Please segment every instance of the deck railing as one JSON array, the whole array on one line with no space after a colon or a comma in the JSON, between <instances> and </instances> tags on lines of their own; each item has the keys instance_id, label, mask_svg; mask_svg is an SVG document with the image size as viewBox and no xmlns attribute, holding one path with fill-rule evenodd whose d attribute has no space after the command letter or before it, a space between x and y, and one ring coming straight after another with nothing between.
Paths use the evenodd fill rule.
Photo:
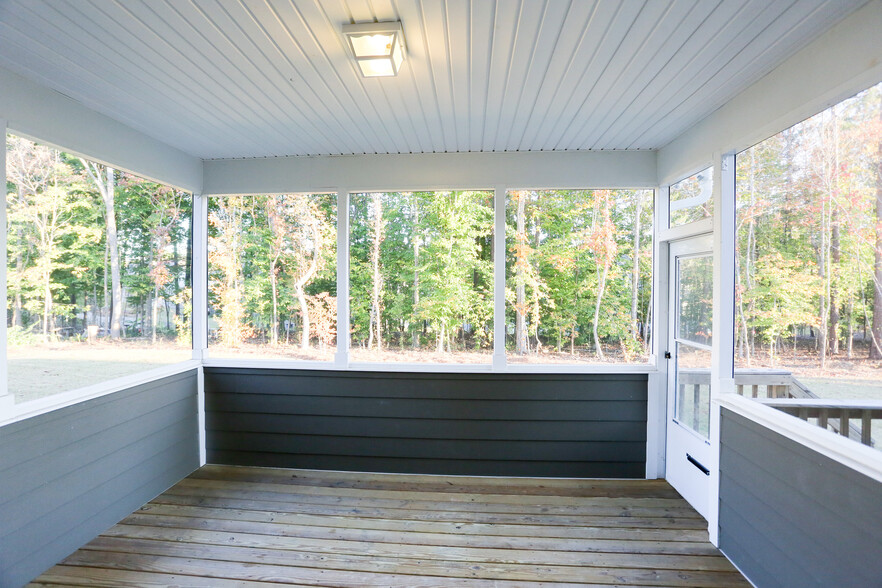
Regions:
<instances>
[{"instance_id":1,"label":"deck railing","mask_svg":"<svg viewBox=\"0 0 882 588\"><path fill-rule=\"evenodd\" d=\"M759 399L760 402L806 421L811 420L823 428L830 428L842 435L858 441L865 445L871 446L875 445L872 435L873 420L882 419L882 401L871 401L859 402L848 400L811 399ZM860 420L860 425L853 424L851 420Z\"/></svg>"},{"instance_id":2,"label":"deck railing","mask_svg":"<svg viewBox=\"0 0 882 588\"><path fill-rule=\"evenodd\" d=\"M872 435L873 421L882 419L882 401L869 401L821 399L793 376L791 372L776 370L736 370L735 379L736 393L745 397L755 399L761 403L869 446L877 445Z\"/></svg>"}]
</instances>

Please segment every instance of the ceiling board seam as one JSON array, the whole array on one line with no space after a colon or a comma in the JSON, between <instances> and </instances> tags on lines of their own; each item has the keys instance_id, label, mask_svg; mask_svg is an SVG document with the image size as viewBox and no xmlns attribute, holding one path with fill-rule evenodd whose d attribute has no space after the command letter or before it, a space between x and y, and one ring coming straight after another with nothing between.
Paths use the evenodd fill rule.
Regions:
<instances>
[{"instance_id":1,"label":"ceiling board seam","mask_svg":"<svg viewBox=\"0 0 882 588\"><path fill-rule=\"evenodd\" d=\"M776 19L766 22L762 29L757 33L748 41L744 43L739 51L730 55L723 65L718 68L714 75L726 70L726 67L756 39L765 31L771 27L778 19L795 5L795 1L789 4L788 6ZM688 96L680 100L678 104L667 111L662 119L656 119L658 122L652 124L643 130L643 131L631 144L638 143L648 133L658 126L678 108L702 89L707 86L708 82L691 92ZM738 74L733 73L729 75L730 80ZM665 125L660 128L665 131ZM657 131L656 134L660 134L661 131ZM710 80L714 79L711 76Z\"/></svg>"},{"instance_id":2,"label":"ceiling board seam","mask_svg":"<svg viewBox=\"0 0 882 588\"><path fill-rule=\"evenodd\" d=\"M168 42L151 27L147 25L136 16L118 0L113 0L112 3L122 10L133 22L139 25L161 43L186 60L186 56L172 44ZM108 18L119 25L121 29L131 32L130 29L89 0L89 2L95 9L104 14ZM158 57L164 62L169 64L186 77L188 74L184 72L173 62L162 56L157 53ZM220 95L214 96L223 103L225 102ZM232 105L228 105L235 113L236 107ZM256 117L260 118L254 110L249 108ZM268 124L272 127L271 121L263 121ZM207 79L212 79L209 75ZM219 85L216 81L214 85Z\"/></svg>"},{"instance_id":3,"label":"ceiling board seam","mask_svg":"<svg viewBox=\"0 0 882 588\"><path fill-rule=\"evenodd\" d=\"M520 0L518 11L519 18L517 19L514 33L512 36L511 44L509 48L509 55L508 66L502 88L501 102L499 108L497 108L497 113L495 129L492 146L490 150L495 152L498 151L499 128L502 122L502 117L510 80L511 80L515 49L521 28L522 17L525 5L524 0Z\"/></svg>"},{"instance_id":4,"label":"ceiling board seam","mask_svg":"<svg viewBox=\"0 0 882 588\"><path fill-rule=\"evenodd\" d=\"M441 12L443 22L441 28L443 32L443 36L448 67L447 68L448 86L453 115L453 125L454 143L456 151L460 151L459 125L457 119L457 110L456 89L453 71L453 59L449 33L449 3L445 3L444 8Z\"/></svg>"},{"instance_id":5,"label":"ceiling board seam","mask_svg":"<svg viewBox=\"0 0 882 588\"><path fill-rule=\"evenodd\" d=\"M496 44L495 26L493 31L488 37L488 42L489 48L487 58L487 73L485 87L485 97L482 115L481 134L480 136L479 151L485 151L486 143L486 130L487 112L489 101L491 82L491 75L494 51ZM497 16L497 6L494 2L491 18L491 22L496 22Z\"/></svg>"},{"instance_id":6,"label":"ceiling board seam","mask_svg":"<svg viewBox=\"0 0 882 588\"><path fill-rule=\"evenodd\" d=\"M435 100L438 117L441 122L442 140L445 152L447 151L448 141L446 129L447 125L443 123L445 117L442 116L440 102L438 99L438 93L433 64L429 49L428 37L426 33L427 28L425 18L425 13L420 0L416 0L414 4L419 16L419 19L422 30L422 40L427 63L432 90Z\"/></svg>"},{"instance_id":7,"label":"ceiling board seam","mask_svg":"<svg viewBox=\"0 0 882 588\"><path fill-rule=\"evenodd\" d=\"M519 151L523 145L523 140L527 130L529 122L535 109L540 93L545 86L548 75L551 68L549 66L555 55L559 46L562 36L560 33L556 35L554 43L549 53L549 59L545 66L540 80L538 84L525 122L522 128L521 135L517 142L516 147ZM538 30L534 48L538 43L538 39L541 38L541 33L547 19L547 10L549 5L546 3L546 10L543 16L543 21ZM562 22L566 24L567 18L571 13L573 8L573 0L568 1L566 13ZM515 112L516 114L520 109L524 91L522 89L522 94ZM506 141L506 146L510 145L511 137L511 130ZM532 61L528 72L528 76L533 67Z\"/></svg>"},{"instance_id":8,"label":"ceiling board seam","mask_svg":"<svg viewBox=\"0 0 882 588\"><path fill-rule=\"evenodd\" d=\"M556 84L554 94L549 100L549 104L553 103L555 97L562 84L572 70L578 56L581 48L587 38L591 24L596 16L600 0L595 1L582 27L582 31L577 42ZM545 126L545 121L548 120L548 114L551 108L544 108L540 114L541 118L536 118L537 122L529 142L535 145L538 135ZM535 107L529 117L525 126L525 130L521 140L522 145L527 138L526 133L529 129L536 112ZM534 106L538 102L544 88L541 88L537 94L537 98ZM571 3L571 7L575 4Z\"/></svg>"},{"instance_id":9,"label":"ceiling board seam","mask_svg":"<svg viewBox=\"0 0 882 588\"><path fill-rule=\"evenodd\" d=\"M125 30L131 35L135 36L133 32L126 28L114 18L105 12L98 9L105 18L112 22L121 30ZM159 63L152 63L152 66L163 72L161 63L170 63L154 50L154 54ZM255 147L259 147L259 143L248 137L243 133L239 134L245 143L249 143ZM77 7L68 2L68 7L83 18L89 20L89 17L81 12ZM182 78L187 78L187 73L172 64L174 69ZM219 104L230 111L234 110L232 106L224 102L218 98ZM220 124L226 124L232 129L236 128L231 124L222 116L218 116L218 120L226 121ZM143 39L137 39L143 46L149 48L149 45ZM126 44L114 35L114 39L122 46ZM181 87L187 87L187 85L178 80L174 81ZM194 93L194 103L199 101L198 95ZM159 83L163 84L162 78L156 78ZM106 34L112 35L111 31L106 31ZM86 34L91 34L91 33L85 30ZM143 69L138 70L143 72Z\"/></svg>"},{"instance_id":10,"label":"ceiling board seam","mask_svg":"<svg viewBox=\"0 0 882 588\"><path fill-rule=\"evenodd\" d=\"M617 143L620 137L630 137L638 126L645 126L645 121L650 119L666 105L670 98L664 94L669 91L675 92L683 83L676 85L682 76L688 77L689 68L695 64L697 59L707 56L709 49L703 52L696 52L683 63L676 71L672 72L656 87L652 93L645 96L640 109L643 113L640 119L636 118L626 122L611 138L611 142ZM694 36L698 35L706 25L720 13L720 23L715 24L716 28L702 47L719 47L720 43L719 39L724 36L725 31L734 25L739 14L746 13L749 3L740 6L729 14L729 8L735 4L720 1L694 32ZM735 33L735 37L748 27L755 19L766 13L760 9L747 24L742 24ZM713 54L708 59L713 60L718 58L733 41L731 40ZM642 102L636 102L639 106Z\"/></svg>"},{"instance_id":11,"label":"ceiling board seam","mask_svg":"<svg viewBox=\"0 0 882 588\"><path fill-rule=\"evenodd\" d=\"M227 33L221 31L214 19L200 7L194 3L191 3L211 27L215 29L238 54L248 63L252 65L255 72L260 72L263 78L283 96L287 98L292 107L309 122L309 126L314 129L312 133L302 124L272 99L269 99L273 104L290 122L296 126L315 143L324 142L328 151L333 142L324 132L309 120L295 103L255 64L233 40ZM257 83L252 82L251 77L227 57L223 51L209 39L185 16L172 5L168 4L173 11L187 24L193 32L201 37L220 54L224 56L228 64L236 70L246 79L257 87ZM230 19L243 35L247 37L236 21L221 4L220 10ZM314 133L318 133L318 142Z\"/></svg>"},{"instance_id":12,"label":"ceiling board seam","mask_svg":"<svg viewBox=\"0 0 882 588\"><path fill-rule=\"evenodd\" d=\"M87 85L96 94L111 92L121 95L123 99L142 104L149 110L153 109L152 105L116 84L109 83L80 62L76 61L65 55L60 55L38 40L26 37L27 47L23 46L20 42L13 39L7 34L0 32L0 36L8 46L17 47L20 53L32 55L31 59L53 66L57 65L44 56L35 52L33 47L40 47L57 59L62 59L73 70L82 71L86 78L92 77L96 80L91 82L82 77L80 83ZM165 142L161 135L156 135L156 128L149 128L134 119L127 113L118 109L114 104L115 100L110 99L103 103L96 101L98 107L113 112L113 118L134 129L157 140ZM55 90L91 110L98 110L89 106L88 91L64 91ZM31 78L37 77L42 81L41 85L54 89L57 85L54 80L33 71L27 71ZM193 128L181 134L188 136L199 136ZM17 65L6 61L11 66L11 70L19 69ZM8 27L6 23L0 23L0 31ZM102 88L99 84L103 82L107 87ZM160 114L161 110L156 110L155 114ZM84 56L83 61L89 61ZM12 29L12 33L18 32Z\"/></svg>"},{"instance_id":13,"label":"ceiling board seam","mask_svg":"<svg viewBox=\"0 0 882 588\"><path fill-rule=\"evenodd\" d=\"M556 109L558 111L553 125L545 126L546 130L542 139L538 142L543 145L549 144L561 123L565 114L577 100L576 94L574 92L566 101L563 107ZM609 22L610 26L606 27L603 32L600 39L595 46L590 57L586 62L590 64L596 59L611 29L613 24L621 12L623 5L620 3L616 5L615 11ZM585 68L580 75L574 86L574 89L581 87L590 68ZM595 21L593 20L596 12L592 14L591 22Z\"/></svg>"},{"instance_id":14,"label":"ceiling board seam","mask_svg":"<svg viewBox=\"0 0 882 588\"><path fill-rule=\"evenodd\" d=\"M604 76L609 68L611 61L613 61L630 33L633 29L635 24L639 19L641 14L645 9L645 4L631 22L627 30L618 43L610 58L605 64L603 69L594 81L589 91L585 93L583 101L574 114L572 122L567 127L568 130L564 132L555 144L554 149L558 150L568 133L574 128L581 113L585 106L591 98L598 83Z\"/></svg>"},{"instance_id":15,"label":"ceiling board seam","mask_svg":"<svg viewBox=\"0 0 882 588\"><path fill-rule=\"evenodd\" d=\"M533 36L529 62L525 70L523 79L512 112L513 123L517 120L517 115L520 109L524 94L526 92L531 72L535 63L538 45L538 41L541 36L541 32L547 21L549 5L548 0L543 0L543 7L539 23ZM512 129L515 124L509 124L506 131L505 140L501 142L497 141L497 145L501 145L504 150L508 150L508 146L511 136ZM559 38L558 34L555 44ZM498 137L498 128L497 130L497 139Z\"/></svg>"},{"instance_id":16,"label":"ceiling board seam","mask_svg":"<svg viewBox=\"0 0 882 588\"><path fill-rule=\"evenodd\" d=\"M332 90L325 79L319 74L319 70L296 39L282 17L272 5L265 3L265 5L290 41L292 47L296 48L312 68L324 88L343 112L347 114L351 123L351 128L360 134L366 145L370 139L362 131L350 111L340 100L337 92ZM301 85L310 89L319 101L322 101L318 94L307 81L283 50L275 38L255 14L253 10L247 10L248 14L256 26L264 36L265 40L273 47L280 58L284 60L293 73L300 79ZM352 102L353 106L358 109L358 104L338 76L338 80ZM320 49L325 60L330 64L330 60L313 34L312 39ZM299 15L301 22L307 30L310 30L304 19ZM294 83L288 76L279 72L285 78ZM328 112L330 116L334 117L333 113ZM336 149L336 153L343 154Z\"/></svg>"},{"instance_id":17,"label":"ceiling board seam","mask_svg":"<svg viewBox=\"0 0 882 588\"><path fill-rule=\"evenodd\" d=\"M717 95L728 85L734 84L743 88L748 87L772 71L774 67L767 67L760 71L748 76L741 74L753 60L749 60L746 64L731 74L727 80L721 83L720 87L715 90L713 96ZM789 36L791 31L795 30L815 14L823 9L825 3L821 3L811 14L803 16L796 25L790 27L787 35L778 36L772 44L764 49L764 53L768 53L783 42L785 36ZM777 58L776 63L781 63L794 54L799 49L792 46L786 54ZM666 130L672 125L668 124L658 131L655 137L663 137L670 132ZM750 48L750 43L730 60L727 65L738 59L742 54ZM712 105L709 109L711 112L723 105L717 101L707 101ZM695 92L683 101L672 113L679 109L693 97ZM774 25L773 21L766 28L759 32L752 41L761 36L766 30ZM673 120L679 124L681 116Z\"/></svg>"},{"instance_id":18,"label":"ceiling board seam","mask_svg":"<svg viewBox=\"0 0 882 588\"><path fill-rule=\"evenodd\" d=\"M624 107L619 109L622 111L602 130L592 148L595 148L598 143L602 143L604 139L641 96L651 88L656 87L657 81L668 66L673 63L675 57L684 46L697 34L698 28L694 28L690 34L684 37L668 59L658 70L647 83L644 84ZM685 15L681 21L677 26L668 40L675 36L680 27L687 21L689 15ZM628 87L624 93L625 95L633 89L633 84ZM698 6L699 2L696 0L693 4L693 8ZM719 5L719 1L714 9Z\"/></svg>"},{"instance_id":19,"label":"ceiling board seam","mask_svg":"<svg viewBox=\"0 0 882 588\"><path fill-rule=\"evenodd\" d=\"M603 102L629 69L644 48L648 46L659 26L671 12L673 8L674 3L670 0L664 12L655 22L652 31L645 35L637 48L621 69L615 79L606 85L606 89L597 101ZM587 143L586 135L590 137L592 132L586 132L586 126L592 125L589 130L593 132L596 127L600 124L602 117L585 117L584 121L572 135L571 147L573 142L577 143L576 148L579 148L580 138Z\"/></svg>"}]
</instances>

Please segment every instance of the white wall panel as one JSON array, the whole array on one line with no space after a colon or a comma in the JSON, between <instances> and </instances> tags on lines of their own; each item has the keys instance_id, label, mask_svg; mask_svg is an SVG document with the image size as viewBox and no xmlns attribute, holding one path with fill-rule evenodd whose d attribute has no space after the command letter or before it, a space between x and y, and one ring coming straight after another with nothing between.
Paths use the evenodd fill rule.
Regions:
<instances>
[{"instance_id":1,"label":"white wall panel","mask_svg":"<svg viewBox=\"0 0 882 588\"><path fill-rule=\"evenodd\" d=\"M882 80L882 0L874 0L844 20L783 63L773 71L659 151L658 166L660 183L675 181L708 159L714 151L727 152L746 148Z\"/></svg>"},{"instance_id":2,"label":"white wall panel","mask_svg":"<svg viewBox=\"0 0 882 588\"><path fill-rule=\"evenodd\" d=\"M186 154L108 117L91 110L61 94L29 81L0 67L0 118L6 118L9 130L139 175L191 191L199 192L202 182L202 163L200 159Z\"/></svg>"},{"instance_id":3,"label":"white wall panel","mask_svg":"<svg viewBox=\"0 0 882 588\"><path fill-rule=\"evenodd\" d=\"M656 185L656 152L562 152L558 153L473 153L294 157L205 161L204 194L228 194L289 192L333 190L341 185L355 190L404 190L470 188L492 189L498 185L527 188L559 187L564 188L650 188Z\"/></svg>"}]
</instances>

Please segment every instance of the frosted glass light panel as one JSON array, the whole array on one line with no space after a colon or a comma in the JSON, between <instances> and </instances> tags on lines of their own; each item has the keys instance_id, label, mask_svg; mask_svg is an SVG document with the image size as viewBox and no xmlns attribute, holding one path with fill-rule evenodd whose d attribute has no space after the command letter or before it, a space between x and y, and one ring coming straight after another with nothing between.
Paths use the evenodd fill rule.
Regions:
<instances>
[{"instance_id":1,"label":"frosted glass light panel","mask_svg":"<svg viewBox=\"0 0 882 588\"><path fill-rule=\"evenodd\" d=\"M669 227L675 227L713 217L713 166L708 168L670 186L669 191Z\"/></svg>"},{"instance_id":2,"label":"frosted glass light panel","mask_svg":"<svg viewBox=\"0 0 882 588\"><path fill-rule=\"evenodd\" d=\"M597 363L644 363L648 360L650 345L653 192L649 190L519 190L508 192L506 212L506 350L508 363L549 364Z\"/></svg>"},{"instance_id":3,"label":"frosted glass light panel","mask_svg":"<svg viewBox=\"0 0 882 588\"><path fill-rule=\"evenodd\" d=\"M876 244L882 233L877 205L882 155L878 148L882 139L882 84L878 84L736 154L736 289L734 348L736 392L758 397L800 395L806 390L820 398L865 400L882 398L882 331L879 327L882 310L882 286L873 273L880 254ZM770 370L787 373L787 378L764 378ZM882 447L877 427L872 428L877 448Z\"/></svg>"},{"instance_id":4,"label":"frosted glass light panel","mask_svg":"<svg viewBox=\"0 0 882 588\"><path fill-rule=\"evenodd\" d=\"M212 198L209 204L208 233L208 344L211 357L279 358L330 362L336 349L336 194L289 194L249 195Z\"/></svg>"},{"instance_id":5,"label":"frosted glass light panel","mask_svg":"<svg viewBox=\"0 0 882 588\"><path fill-rule=\"evenodd\" d=\"M8 385L18 404L158 367L191 359L191 225L192 195L13 135L7 135L7 265Z\"/></svg>"},{"instance_id":6,"label":"frosted glass light panel","mask_svg":"<svg viewBox=\"0 0 882 588\"><path fill-rule=\"evenodd\" d=\"M457 363L490 363L493 341L493 193L486 191L438 191L434 192L380 192L351 194L350 204L350 280L351 308L350 346L352 362Z\"/></svg>"}]
</instances>

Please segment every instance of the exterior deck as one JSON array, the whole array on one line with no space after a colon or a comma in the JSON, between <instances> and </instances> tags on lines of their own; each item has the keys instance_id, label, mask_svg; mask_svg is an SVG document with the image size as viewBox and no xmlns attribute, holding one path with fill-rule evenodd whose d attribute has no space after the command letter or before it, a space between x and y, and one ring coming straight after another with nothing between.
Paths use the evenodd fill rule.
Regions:
<instances>
[{"instance_id":1,"label":"exterior deck","mask_svg":"<svg viewBox=\"0 0 882 588\"><path fill-rule=\"evenodd\" d=\"M367 586L592 586L748 586L746 580L708 541L706 523L664 480L594 480L457 477L414 475L371 474L221 466L204 466L36 579L31 586L66 585L111 586L246 586L250 585Z\"/></svg>"}]
</instances>

